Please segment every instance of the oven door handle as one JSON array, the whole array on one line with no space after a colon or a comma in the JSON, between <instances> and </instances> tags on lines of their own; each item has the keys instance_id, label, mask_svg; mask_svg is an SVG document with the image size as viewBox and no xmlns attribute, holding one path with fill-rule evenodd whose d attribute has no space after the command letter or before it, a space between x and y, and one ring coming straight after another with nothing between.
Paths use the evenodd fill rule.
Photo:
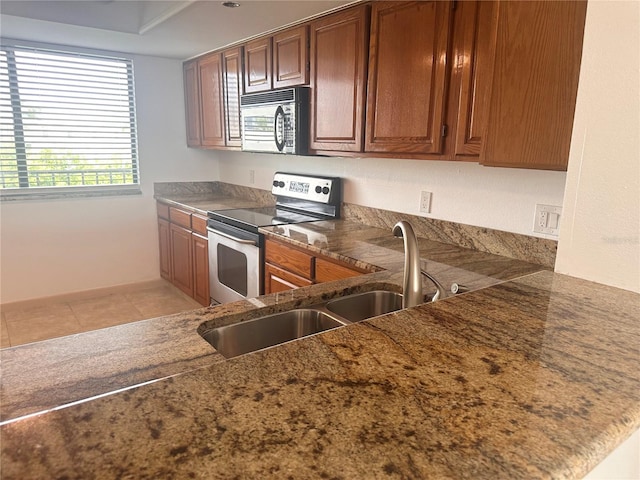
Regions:
<instances>
[{"instance_id":1,"label":"oven door handle","mask_svg":"<svg viewBox=\"0 0 640 480\"><path fill-rule=\"evenodd\" d=\"M240 239L238 238L223 232L207 227L208 231L221 236L228 239L241 244L252 245L256 246L256 242L253 240Z\"/></svg>"}]
</instances>

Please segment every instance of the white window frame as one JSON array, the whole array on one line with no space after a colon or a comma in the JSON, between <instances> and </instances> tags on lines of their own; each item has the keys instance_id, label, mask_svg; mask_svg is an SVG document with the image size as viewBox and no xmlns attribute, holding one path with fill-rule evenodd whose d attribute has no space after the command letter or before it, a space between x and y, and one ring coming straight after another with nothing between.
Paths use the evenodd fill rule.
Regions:
<instances>
[{"instance_id":1,"label":"white window frame","mask_svg":"<svg viewBox=\"0 0 640 480\"><path fill-rule=\"evenodd\" d=\"M21 186L17 188L0 188L0 200L20 200L92 196L140 194L140 165L137 140L137 125L135 107L135 94L133 64L133 59L109 52L96 51L29 42L14 41L2 38L2 50L26 50L85 58L103 59L120 62L127 66L128 82L128 93L130 134L128 138L132 164L128 174L133 181L119 184L106 183L94 185L52 186L27 186L21 179ZM25 155L16 151L16 167L24 166ZM15 65L8 64L10 79L17 81ZM10 88L12 111L16 109L14 101L15 85ZM19 101L16 108L20 110L21 106ZM14 129L14 138L19 138ZM14 115L14 128L16 119Z\"/></svg>"}]
</instances>

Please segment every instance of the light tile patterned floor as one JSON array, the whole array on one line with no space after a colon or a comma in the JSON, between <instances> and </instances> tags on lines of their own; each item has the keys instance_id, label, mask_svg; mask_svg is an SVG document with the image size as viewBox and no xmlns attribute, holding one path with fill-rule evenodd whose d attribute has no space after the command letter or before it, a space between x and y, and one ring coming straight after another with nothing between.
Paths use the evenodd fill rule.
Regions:
<instances>
[{"instance_id":1,"label":"light tile patterned floor","mask_svg":"<svg viewBox=\"0 0 640 480\"><path fill-rule=\"evenodd\" d=\"M1 313L0 348L4 348L121 324L191 310L202 307L199 303L184 294L168 282L161 281L129 286L124 290L120 289L116 292L99 291L93 296L89 296L84 292L75 299L71 296L54 297L41 301L25 302L19 305L8 305L5 309L0 305Z\"/></svg>"}]
</instances>

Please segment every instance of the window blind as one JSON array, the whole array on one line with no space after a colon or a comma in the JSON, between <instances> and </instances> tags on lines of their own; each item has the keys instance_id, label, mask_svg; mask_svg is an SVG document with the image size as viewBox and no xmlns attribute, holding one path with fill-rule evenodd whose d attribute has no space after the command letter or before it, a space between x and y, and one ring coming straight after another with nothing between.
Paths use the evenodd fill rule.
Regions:
<instances>
[{"instance_id":1,"label":"window blind","mask_svg":"<svg viewBox=\"0 0 640 480\"><path fill-rule=\"evenodd\" d=\"M96 188L108 185L139 185L135 112L133 66L131 60L33 48L1 45L0 50L0 189L36 189L40 187L75 187Z\"/></svg>"}]
</instances>

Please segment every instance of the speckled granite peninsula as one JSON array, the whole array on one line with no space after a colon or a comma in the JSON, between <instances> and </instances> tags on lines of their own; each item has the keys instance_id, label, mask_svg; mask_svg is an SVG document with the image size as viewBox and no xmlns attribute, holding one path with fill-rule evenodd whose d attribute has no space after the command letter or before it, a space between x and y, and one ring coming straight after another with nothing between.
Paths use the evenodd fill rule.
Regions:
<instances>
[{"instance_id":1,"label":"speckled granite peninsula","mask_svg":"<svg viewBox=\"0 0 640 480\"><path fill-rule=\"evenodd\" d=\"M306 230L267 228L263 233L357 265L376 266L376 273L224 305L0 351L2 362L2 426L0 430L2 478L345 478L580 478L640 426L640 295L540 270L539 265L420 238L422 264L446 286L455 281L469 286L472 291L226 361L198 336L198 331L314 303L340 293L383 288L399 290L402 276L402 241L391 236L389 231L349 220L305 224Z\"/></svg>"}]
</instances>

